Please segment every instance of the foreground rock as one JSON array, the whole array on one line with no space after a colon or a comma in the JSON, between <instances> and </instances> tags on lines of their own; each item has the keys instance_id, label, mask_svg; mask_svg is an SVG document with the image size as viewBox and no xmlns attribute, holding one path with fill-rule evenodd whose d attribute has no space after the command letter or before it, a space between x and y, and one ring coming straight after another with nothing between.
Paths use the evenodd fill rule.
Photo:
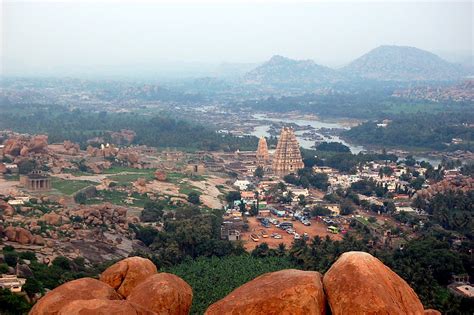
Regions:
<instances>
[{"instance_id":1,"label":"foreground rock","mask_svg":"<svg viewBox=\"0 0 474 315\"><path fill-rule=\"evenodd\" d=\"M281 314L304 315L311 315L326 314L326 299L324 293L321 274L317 272L296 270L290 269L265 274L243 285L232 292L224 298L210 306L205 313L209 315L234 314L258 315L259 314Z\"/></svg>"},{"instance_id":2,"label":"foreground rock","mask_svg":"<svg viewBox=\"0 0 474 315\"><path fill-rule=\"evenodd\" d=\"M121 296L112 288L108 285L98 280L90 278L83 278L68 282L56 288L48 293L35 304L29 314L32 315L52 315L57 314L64 307L73 301L78 300L91 300L95 299L108 300L120 300Z\"/></svg>"},{"instance_id":3,"label":"foreground rock","mask_svg":"<svg viewBox=\"0 0 474 315\"><path fill-rule=\"evenodd\" d=\"M90 300L77 300L70 303L59 311L58 315L119 315L117 314L126 315L150 315L157 314L139 305L123 300L110 300L92 299Z\"/></svg>"},{"instance_id":4,"label":"foreground rock","mask_svg":"<svg viewBox=\"0 0 474 315\"><path fill-rule=\"evenodd\" d=\"M133 289L127 297L127 301L135 303L159 314L188 315L191 307L193 296L192 288L183 280L177 276L167 273L160 273L148 277L148 278Z\"/></svg>"},{"instance_id":5,"label":"foreground rock","mask_svg":"<svg viewBox=\"0 0 474 315\"><path fill-rule=\"evenodd\" d=\"M109 267L101 275L99 280L109 285L124 297L127 297L134 288L148 277L157 273L157 268L150 260L139 257L131 257L120 261Z\"/></svg>"},{"instance_id":6,"label":"foreground rock","mask_svg":"<svg viewBox=\"0 0 474 315\"><path fill-rule=\"evenodd\" d=\"M364 314L424 314L423 306L416 294L407 283L389 268L376 258L369 254L364 252L346 252L336 261L326 273L323 280L324 288L331 310L332 314L336 315L349 313L353 315Z\"/></svg>"}]
</instances>

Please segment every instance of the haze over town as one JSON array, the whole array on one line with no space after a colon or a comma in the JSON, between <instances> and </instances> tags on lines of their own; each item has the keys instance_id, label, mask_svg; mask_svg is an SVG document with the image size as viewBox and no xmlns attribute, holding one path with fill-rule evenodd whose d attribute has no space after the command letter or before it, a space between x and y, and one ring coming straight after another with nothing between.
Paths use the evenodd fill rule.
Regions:
<instances>
[{"instance_id":1,"label":"haze over town","mask_svg":"<svg viewBox=\"0 0 474 315\"><path fill-rule=\"evenodd\" d=\"M1 3L2 30L0 92L0 314L81 314L254 315L277 314L314 315L413 314L417 315L474 314L474 112L473 1L396 2L255 0L233 1L105 0L19 1L7 0Z\"/></svg>"},{"instance_id":2,"label":"haze over town","mask_svg":"<svg viewBox=\"0 0 474 315\"><path fill-rule=\"evenodd\" d=\"M181 3L163 2L155 4L149 1L136 2L100 2L10 1L3 2L2 35L2 65L4 74L19 75L87 75L91 76L122 75L137 77L154 73L158 76L177 75L187 76L208 75L221 63L260 63L277 54L296 59L310 59L327 66L340 67L379 45L392 45L411 46L437 53L453 62L472 62L472 27L472 1L436 2L342 2L292 3L232 2L223 4L215 2Z\"/></svg>"}]
</instances>

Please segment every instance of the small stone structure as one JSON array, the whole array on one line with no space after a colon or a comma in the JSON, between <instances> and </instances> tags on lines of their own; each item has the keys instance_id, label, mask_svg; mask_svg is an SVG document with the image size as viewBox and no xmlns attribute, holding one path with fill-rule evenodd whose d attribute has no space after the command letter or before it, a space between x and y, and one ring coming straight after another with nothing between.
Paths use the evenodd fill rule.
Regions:
<instances>
[{"instance_id":1,"label":"small stone structure","mask_svg":"<svg viewBox=\"0 0 474 315\"><path fill-rule=\"evenodd\" d=\"M50 190L52 186L51 185L51 179L49 175L48 174L41 171L34 171L26 175L21 175L20 178L20 184L24 186L27 190L35 191L39 191Z\"/></svg>"},{"instance_id":2,"label":"small stone structure","mask_svg":"<svg viewBox=\"0 0 474 315\"><path fill-rule=\"evenodd\" d=\"M9 290L14 293L17 293L22 291L22 286L26 283L26 279L22 278L17 278L17 276L15 275L11 275L3 274L0 278L0 288Z\"/></svg>"}]
</instances>

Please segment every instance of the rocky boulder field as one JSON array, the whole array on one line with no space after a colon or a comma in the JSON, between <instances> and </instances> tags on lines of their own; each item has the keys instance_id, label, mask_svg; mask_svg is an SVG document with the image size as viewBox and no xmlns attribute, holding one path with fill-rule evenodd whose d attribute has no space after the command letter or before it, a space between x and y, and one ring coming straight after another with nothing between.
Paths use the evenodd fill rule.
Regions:
<instances>
[{"instance_id":1,"label":"rocky boulder field","mask_svg":"<svg viewBox=\"0 0 474 315\"><path fill-rule=\"evenodd\" d=\"M441 314L434 310L425 310L416 294L405 281L379 260L366 252L345 252L333 265L323 277L319 272L290 269L264 274L236 289L222 299L211 305L206 311L205 315L224 314L301 314L307 315L330 314L414 314ZM193 297L192 288L182 279L172 274L159 272L156 267L150 260L139 257L131 257L116 263L104 271L99 279L83 278L68 282L49 292L37 302L30 312L31 315L75 314L165 314L174 315L189 314Z\"/></svg>"}]
</instances>

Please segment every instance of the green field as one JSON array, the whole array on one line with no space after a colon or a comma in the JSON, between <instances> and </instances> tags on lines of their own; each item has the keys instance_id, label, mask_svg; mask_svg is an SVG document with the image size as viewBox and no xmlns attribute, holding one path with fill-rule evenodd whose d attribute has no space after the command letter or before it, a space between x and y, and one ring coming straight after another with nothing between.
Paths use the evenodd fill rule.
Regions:
<instances>
[{"instance_id":1,"label":"green field","mask_svg":"<svg viewBox=\"0 0 474 315\"><path fill-rule=\"evenodd\" d=\"M53 178L52 181L52 187L57 190L64 194L68 195L72 195L78 191L86 187L95 185L97 184L89 181L71 180L65 180L57 178Z\"/></svg>"},{"instance_id":2,"label":"green field","mask_svg":"<svg viewBox=\"0 0 474 315\"><path fill-rule=\"evenodd\" d=\"M98 204L102 203L107 202L117 205L123 206L127 206L144 207L145 202L149 200L146 196L138 195L133 196L133 203L131 204L124 202L128 197L128 193L124 192L112 190L113 191L103 190L99 190L96 197L87 199L86 204Z\"/></svg>"}]
</instances>

